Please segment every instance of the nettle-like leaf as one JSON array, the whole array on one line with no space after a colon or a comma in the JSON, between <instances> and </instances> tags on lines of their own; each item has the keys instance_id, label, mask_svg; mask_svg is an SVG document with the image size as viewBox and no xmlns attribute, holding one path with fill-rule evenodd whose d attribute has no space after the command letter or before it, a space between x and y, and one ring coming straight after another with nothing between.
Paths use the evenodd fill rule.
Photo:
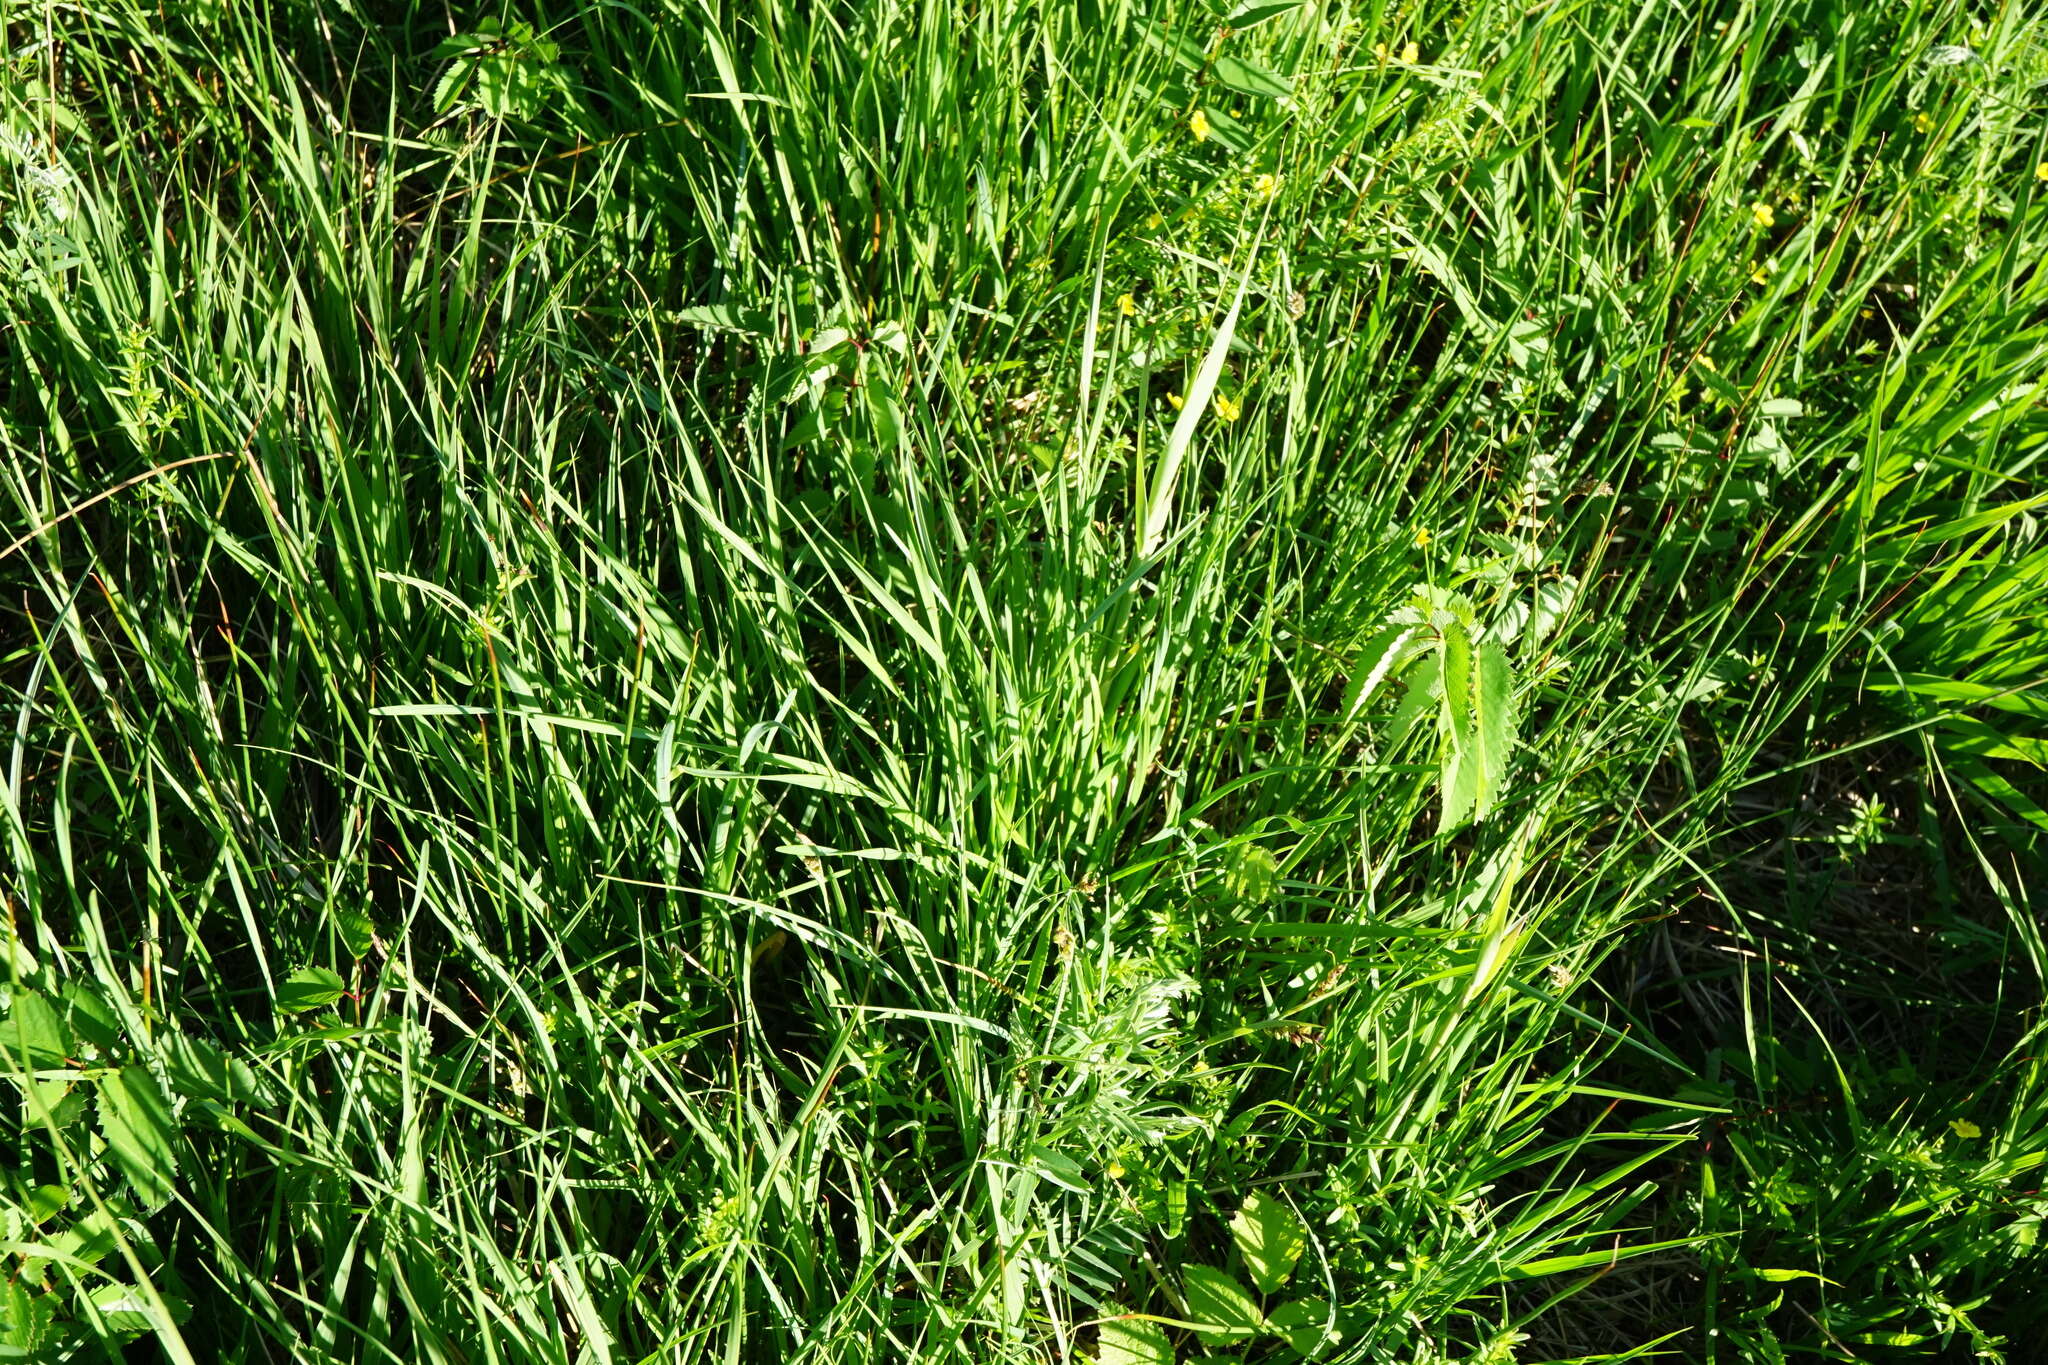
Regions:
<instances>
[{"instance_id":1,"label":"nettle-like leaf","mask_svg":"<svg viewBox=\"0 0 2048 1365\"><path fill-rule=\"evenodd\" d=\"M145 1207L155 1208L168 1199L177 1170L174 1140L176 1125L169 1104L154 1077L142 1066L126 1066L106 1076L99 1082L98 1119L109 1157Z\"/></svg>"},{"instance_id":2,"label":"nettle-like leaf","mask_svg":"<svg viewBox=\"0 0 2048 1365\"><path fill-rule=\"evenodd\" d=\"M1340 1342L1342 1334L1336 1326L1328 1303L1318 1298L1305 1298L1280 1305L1269 1316L1269 1326L1299 1355L1312 1358L1331 1349Z\"/></svg>"},{"instance_id":3,"label":"nettle-like leaf","mask_svg":"<svg viewBox=\"0 0 2048 1365\"><path fill-rule=\"evenodd\" d=\"M1271 900L1278 890L1279 873L1277 860L1270 851L1256 844L1233 845L1225 851L1222 881L1225 892L1234 899L1248 904L1259 905Z\"/></svg>"},{"instance_id":4,"label":"nettle-like leaf","mask_svg":"<svg viewBox=\"0 0 2048 1365\"><path fill-rule=\"evenodd\" d=\"M1405 606L1391 614L1384 629L1362 653L1344 705L1347 718L1356 713L1387 680L1401 677L1406 689L1385 734L1388 749L1399 748L1427 715L1435 718L1435 751L1442 797L1439 830L1446 833L1470 821L1484 820L1491 812L1505 784L1517 731L1513 694L1513 672L1501 639L1478 624L1472 605L1458 593L1421 587Z\"/></svg>"},{"instance_id":5,"label":"nettle-like leaf","mask_svg":"<svg viewBox=\"0 0 2048 1365\"><path fill-rule=\"evenodd\" d=\"M434 59L451 62L435 86L434 101L438 115L472 107L494 118L535 119L565 84L556 62L560 52L555 44L540 37L529 23L515 22L506 27L488 18L474 31L450 36L435 49Z\"/></svg>"},{"instance_id":6,"label":"nettle-like leaf","mask_svg":"<svg viewBox=\"0 0 2048 1365\"><path fill-rule=\"evenodd\" d=\"M1174 1351L1165 1331L1156 1323L1140 1319L1117 1319L1103 1322L1098 1330L1097 1365L1173 1365Z\"/></svg>"},{"instance_id":7,"label":"nettle-like leaf","mask_svg":"<svg viewBox=\"0 0 2048 1365\"><path fill-rule=\"evenodd\" d=\"M1306 1245L1307 1229L1300 1217L1287 1203L1256 1193L1248 1196L1230 1223L1231 1234L1253 1282L1262 1293L1272 1294L1286 1283Z\"/></svg>"},{"instance_id":8,"label":"nettle-like leaf","mask_svg":"<svg viewBox=\"0 0 2048 1365\"><path fill-rule=\"evenodd\" d=\"M61 1067L77 1051L72 1031L57 1008L44 995L28 990L16 990L5 1025L0 1027L0 1047L12 1063L30 1069Z\"/></svg>"},{"instance_id":9,"label":"nettle-like leaf","mask_svg":"<svg viewBox=\"0 0 2048 1365\"><path fill-rule=\"evenodd\" d=\"M1220 1270L1203 1266L1192 1266L1183 1271L1183 1287L1187 1316L1205 1342L1220 1344L1253 1336L1264 1328L1264 1316L1251 1292L1236 1278Z\"/></svg>"},{"instance_id":10,"label":"nettle-like leaf","mask_svg":"<svg viewBox=\"0 0 2048 1365\"><path fill-rule=\"evenodd\" d=\"M277 990L277 1007L281 1012L293 1013L326 1007L340 998L346 991L345 983L337 973L325 968L306 968L292 973Z\"/></svg>"}]
</instances>

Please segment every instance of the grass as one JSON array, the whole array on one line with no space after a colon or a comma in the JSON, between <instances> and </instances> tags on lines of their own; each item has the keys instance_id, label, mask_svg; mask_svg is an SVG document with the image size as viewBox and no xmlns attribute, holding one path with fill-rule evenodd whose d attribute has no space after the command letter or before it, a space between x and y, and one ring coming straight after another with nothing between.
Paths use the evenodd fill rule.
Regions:
<instances>
[{"instance_id":1,"label":"grass","mask_svg":"<svg viewBox=\"0 0 2048 1365\"><path fill-rule=\"evenodd\" d=\"M2048 442L2048 31L2026 3L1294 3L1217 10L1183 0L475 5L0 2L0 666L8 1071L0 1353L27 1360L552 1362L2009 1360L2043 1359L2044 951Z\"/></svg>"}]
</instances>

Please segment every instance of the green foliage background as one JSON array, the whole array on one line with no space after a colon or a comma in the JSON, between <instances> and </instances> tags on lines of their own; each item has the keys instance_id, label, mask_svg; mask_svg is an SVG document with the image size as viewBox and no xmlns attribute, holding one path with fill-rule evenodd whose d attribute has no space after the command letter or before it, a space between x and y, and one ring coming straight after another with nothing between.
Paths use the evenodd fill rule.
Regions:
<instances>
[{"instance_id":1,"label":"green foliage background","mask_svg":"<svg viewBox=\"0 0 2048 1365\"><path fill-rule=\"evenodd\" d=\"M567 0L465 5L0 0L0 878L6 913L0 1351L5 1358L473 1362L2043 1360L2043 1039L2048 410L2048 35L2030 4L1754 0L1207 4L1194 0Z\"/></svg>"}]
</instances>

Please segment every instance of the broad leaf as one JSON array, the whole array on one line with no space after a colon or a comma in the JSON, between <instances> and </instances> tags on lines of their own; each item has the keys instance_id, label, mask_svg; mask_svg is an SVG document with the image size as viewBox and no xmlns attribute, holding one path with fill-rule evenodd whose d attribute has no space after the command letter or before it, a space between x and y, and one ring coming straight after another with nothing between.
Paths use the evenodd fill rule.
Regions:
<instances>
[{"instance_id":1,"label":"broad leaf","mask_svg":"<svg viewBox=\"0 0 2048 1365\"><path fill-rule=\"evenodd\" d=\"M327 968L309 968L293 972L277 991L277 1007L281 1012L294 1013L325 1007L345 994L345 984L338 974Z\"/></svg>"},{"instance_id":2,"label":"broad leaf","mask_svg":"<svg viewBox=\"0 0 2048 1365\"><path fill-rule=\"evenodd\" d=\"M1481 641L1476 652L1476 667L1473 679L1471 749L1478 773L1474 819L1485 819L1506 780L1509 755L1514 737L1512 677L1504 649L1496 640Z\"/></svg>"},{"instance_id":3,"label":"broad leaf","mask_svg":"<svg viewBox=\"0 0 2048 1365\"><path fill-rule=\"evenodd\" d=\"M208 1041L179 1034L168 1037L164 1051L165 1065L173 1087L185 1097L223 1103L257 1103L267 1099L267 1094L253 1071L241 1060L230 1057Z\"/></svg>"},{"instance_id":4,"label":"broad leaf","mask_svg":"<svg viewBox=\"0 0 2048 1365\"><path fill-rule=\"evenodd\" d=\"M66 985L64 992L67 1021L77 1039L103 1054L111 1051L119 1045L121 1034L119 1021L109 1003L93 989L77 982Z\"/></svg>"},{"instance_id":5,"label":"broad leaf","mask_svg":"<svg viewBox=\"0 0 2048 1365\"><path fill-rule=\"evenodd\" d=\"M15 1278L0 1279L0 1347L11 1348L8 1354L16 1359L35 1358L55 1340L55 1299L51 1294L32 1292Z\"/></svg>"},{"instance_id":6,"label":"broad leaf","mask_svg":"<svg viewBox=\"0 0 2048 1365\"><path fill-rule=\"evenodd\" d=\"M162 1309L139 1287L122 1284L107 1284L95 1289L89 1296L107 1331L123 1335L133 1335L162 1330L174 1324L182 1324L191 1317L190 1306L181 1299L161 1294ZM170 1322L164 1321L167 1312Z\"/></svg>"},{"instance_id":7,"label":"broad leaf","mask_svg":"<svg viewBox=\"0 0 2048 1365\"><path fill-rule=\"evenodd\" d=\"M1439 703L1441 694L1441 668L1439 656L1433 653L1419 661L1407 676L1404 694L1388 726L1386 747L1389 753L1398 748L1426 712Z\"/></svg>"},{"instance_id":8,"label":"broad leaf","mask_svg":"<svg viewBox=\"0 0 2048 1365\"><path fill-rule=\"evenodd\" d=\"M1256 1287L1263 1293L1274 1293L1288 1280L1306 1244L1307 1228L1292 1208L1281 1200L1256 1193L1249 1195L1230 1223L1231 1234Z\"/></svg>"},{"instance_id":9,"label":"broad leaf","mask_svg":"<svg viewBox=\"0 0 2048 1365\"><path fill-rule=\"evenodd\" d=\"M0 1028L0 1048L6 1053L9 1068L44 1069L62 1066L76 1051L74 1036L58 1010L44 995L21 989L15 993L11 1009L4 1026Z\"/></svg>"},{"instance_id":10,"label":"broad leaf","mask_svg":"<svg viewBox=\"0 0 2048 1365\"><path fill-rule=\"evenodd\" d=\"M98 1100L99 1126L113 1164L127 1179L142 1204L152 1209L167 1200L176 1174L175 1123L168 1104L154 1077L143 1067L129 1065L101 1079Z\"/></svg>"},{"instance_id":11,"label":"broad leaf","mask_svg":"<svg viewBox=\"0 0 2048 1365\"><path fill-rule=\"evenodd\" d=\"M1305 1357L1313 1357L1337 1345L1342 1335L1332 1320L1329 1304L1317 1297L1288 1302L1276 1308L1269 1317L1269 1327L1285 1339L1291 1350Z\"/></svg>"},{"instance_id":12,"label":"broad leaf","mask_svg":"<svg viewBox=\"0 0 2048 1365\"><path fill-rule=\"evenodd\" d=\"M1234 1277L1212 1267L1196 1266L1184 1270L1183 1282L1187 1316L1204 1340L1214 1343L1254 1335L1263 1327L1264 1317L1251 1293Z\"/></svg>"},{"instance_id":13,"label":"broad leaf","mask_svg":"<svg viewBox=\"0 0 2048 1365\"><path fill-rule=\"evenodd\" d=\"M1175 1355L1165 1331L1156 1323L1139 1319L1121 1319L1103 1322L1098 1330L1097 1365L1172 1365Z\"/></svg>"}]
</instances>

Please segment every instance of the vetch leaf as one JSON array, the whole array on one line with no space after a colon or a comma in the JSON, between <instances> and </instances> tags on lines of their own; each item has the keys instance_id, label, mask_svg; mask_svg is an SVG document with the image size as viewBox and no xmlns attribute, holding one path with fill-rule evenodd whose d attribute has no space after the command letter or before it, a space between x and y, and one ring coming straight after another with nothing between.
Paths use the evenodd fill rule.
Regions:
<instances>
[{"instance_id":1,"label":"vetch leaf","mask_svg":"<svg viewBox=\"0 0 2048 1365\"><path fill-rule=\"evenodd\" d=\"M1281 1200L1255 1193L1248 1196L1230 1223L1231 1234L1256 1287L1263 1293L1274 1293L1287 1281L1306 1245L1307 1229L1295 1210Z\"/></svg>"}]
</instances>

